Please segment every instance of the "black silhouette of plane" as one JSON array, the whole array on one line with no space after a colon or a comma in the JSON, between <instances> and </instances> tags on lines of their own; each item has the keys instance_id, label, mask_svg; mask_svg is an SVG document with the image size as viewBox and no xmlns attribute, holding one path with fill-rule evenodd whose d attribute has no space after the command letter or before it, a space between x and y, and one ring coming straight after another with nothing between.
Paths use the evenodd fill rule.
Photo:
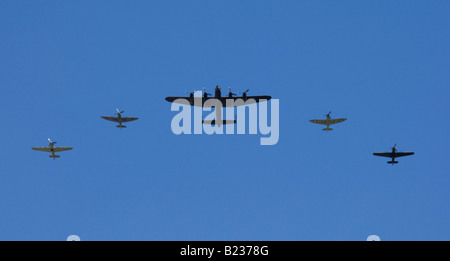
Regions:
<instances>
[{"instance_id":1,"label":"black silhouette of plane","mask_svg":"<svg viewBox=\"0 0 450 261\"><path fill-rule=\"evenodd\" d=\"M392 159L392 160L387 162L388 164L392 164L393 165L399 162L394 160L396 159L394 158L400 157L412 155L415 153L413 152L397 152L396 147L396 143L392 148L392 152L385 152L383 153L379 152L373 153L373 155L378 156L387 157Z\"/></svg>"},{"instance_id":2,"label":"black silhouette of plane","mask_svg":"<svg viewBox=\"0 0 450 261\"><path fill-rule=\"evenodd\" d=\"M127 122L136 120L139 118L135 117L122 117L122 115L120 114L124 113L124 111L120 111L118 110L120 109L116 108L117 113L117 117L105 116L101 116L103 119L119 123L120 124L115 127L121 128L125 128L128 126L122 125L123 122Z\"/></svg>"},{"instance_id":3,"label":"black silhouette of plane","mask_svg":"<svg viewBox=\"0 0 450 261\"><path fill-rule=\"evenodd\" d=\"M215 99L221 102L223 107L233 107L252 104L270 100L271 96L266 95L256 96L247 96L248 89L244 92L242 92L242 96L236 96L236 94L231 91L231 87L229 87L229 92L227 96L221 96L221 88L217 85L215 89L215 95L210 98L211 94L206 92L204 87L203 90L203 97L195 97L194 95L195 91L190 93L189 92L189 97L166 97L165 100L169 102L173 102L187 105L203 107L205 103L210 99ZM236 120L222 120L221 110L216 110L216 114L217 124L216 120L208 121L203 121L204 124L209 124L213 125L216 124L219 126L222 124L232 124L236 123ZM240 100L244 102L236 102Z\"/></svg>"},{"instance_id":4,"label":"black silhouette of plane","mask_svg":"<svg viewBox=\"0 0 450 261\"><path fill-rule=\"evenodd\" d=\"M216 85L214 97L208 97L212 95L206 92L204 87L203 90L203 97L194 97L194 92L191 92L189 97L166 97L165 100L169 102L176 102L181 104L185 104L193 106L198 106L202 107L207 100L212 99L216 99L222 102L222 107L227 107L227 100L235 101L241 99L244 101L248 101L251 103L257 103L262 100L266 101L271 99L271 96L266 95L258 96L247 96L248 89L244 92L242 92L242 96L236 96L236 94L231 92L231 87L229 87L229 92L227 96L221 96L221 88ZM183 99L189 102L187 103L181 100L177 101L179 99ZM246 105L248 104L250 103L246 103Z\"/></svg>"}]
</instances>

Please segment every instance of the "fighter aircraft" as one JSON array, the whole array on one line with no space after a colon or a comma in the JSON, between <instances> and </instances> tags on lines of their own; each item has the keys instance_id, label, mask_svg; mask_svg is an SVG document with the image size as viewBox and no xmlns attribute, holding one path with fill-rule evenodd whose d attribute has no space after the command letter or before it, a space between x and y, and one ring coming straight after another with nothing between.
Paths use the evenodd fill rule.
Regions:
<instances>
[{"instance_id":1,"label":"fighter aircraft","mask_svg":"<svg viewBox=\"0 0 450 261\"><path fill-rule=\"evenodd\" d=\"M125 128L128 126L122 125L123 122L127 122L136 120L139 118L135 117L122 117L122 115L120 114L124 113L124 111L120 111L118 110L120 109L116 108L117 113L117 117L105 116L101 116L103 119L119 123L120 124L115 127L121 128Z\"/></svg>"},{"instance_id":2,"label":"fighter aircraft","mask_svg":"<svg viewBox=\"0 0 450 261\"><path fill-rule=\"evenodd\" d=\"M59 152L63 151L72 150L72 147L56 147L53 145L57 143L52 141L51 141L49 137L48 140L50 142L49 147L32 147L33 150L48 152L49 152L53 154L48 157L55 159L60 157L60 156L55 154L55 152Z\"/></svg>"},{"instance_id":3,"label":"fighter aircraft","mask_svg":"<svg viewBox=\"0 0 450 261\"><path fill-rule=\"evenodd\" d=\"M326 119L316 119L310 120L310 122L323 125L326 125L327 127L321 130L327 131L332 130L334 129L330 128L329 129L329 125L336 124L344 121L348 119L346 118L341 118L333 119L330 117L331 111L326 115Z\"/></svg>"},{"instance_id":4,"label":"fighter aircraft","mask_svg":"<svg viewBox=\"0 0 450 261\"><path fill-rule=\"evenodd\" d=\"M392 148L392 152L387 152L383 153L379 152L373 153L373 155L378 156L387 157L392 159L392 160L387 162L388 164L392 164L393 165L399 162L394 160L396 159L394 158L405 156L413 155L415 153L413 152L397 152L396 147L396 143Z\"/></svg>"},{"instance_id":5,"label":"fighter aircraft","mask_svg":"<svg viewBox=\"0 0 450 261\"><path fill-rule=\"evenodd\" d=\"M208 97L212 94L206 92L204 87L203 90L203 97L195 97L194 94L196 91L189 93L189 97L166 97L165 100L169 102L173 102L187 105L203 107L206 101L210 99L215 99L221 102L223 107L233 107L252 104L270 100L271 96L266 95L258 96L247 96L248 89L242 93L242 96L236 96L236 94L231 91L231 87L229 87L229 92L227 96L221 96L221 88L217 85L215 89L215 93L214 97ZM232 124L236 123L236 120L222 120L221 110L216 110L216 120L208 121L203 121L204 124L209 124L213 125L216 124L219 126L222 124ZM243 101L242 103L237 102L239 99Z\"/></svg>"}]
</instances>

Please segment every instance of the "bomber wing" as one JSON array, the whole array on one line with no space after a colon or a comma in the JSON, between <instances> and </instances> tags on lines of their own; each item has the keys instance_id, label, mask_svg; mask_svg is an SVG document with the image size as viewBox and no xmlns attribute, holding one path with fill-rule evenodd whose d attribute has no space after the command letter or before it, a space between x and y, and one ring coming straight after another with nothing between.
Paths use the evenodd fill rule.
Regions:
<instances>
[{"instance_id":1,"label":"bomber wing","mask_svg":"<svg viewBox=\"0 0 450 261\"><path fill-rule=\"evenodd\" d=\"M186 105L197 106L203 106L205 102L211 99L216 99L221 102L223 107L231 107L226 105L233 105L232 107L240 106L245 105L267 101L271 99L271 96L249 96L245 97L241 96L242 97L222 97L218 98L214 97L193 97L195 98L187 97L165 97L166 101L173 102ZM228 104L226 103L228 99Z\"/></svg>"},{"instance_id":2,"label":"bomber wing","mask_svg":"<svg viewBox=\"0 0 450 261\"><path fill-rule=\"evenodd\" d=\"M235 107L239 106L252 104L267 101L271 99L271 96L248 96L244 97L242 96L240 97L221 97L217 99L221 101L223 107Z\"/></svg>"},{"instance_id":3,"label":"bomber wing","mask_svg":"<svg viewBox=\"0 0 450 261\"><path fill-rule=\"evenodd\" d=\"M165 100L169 102L172 102L180 104L189 105L199 104L203 104L202 102L203 98L201 97L189 98L191 97L166 97ZM195 104L194 102L195 99Z\"/></svg>"}]
</instances>

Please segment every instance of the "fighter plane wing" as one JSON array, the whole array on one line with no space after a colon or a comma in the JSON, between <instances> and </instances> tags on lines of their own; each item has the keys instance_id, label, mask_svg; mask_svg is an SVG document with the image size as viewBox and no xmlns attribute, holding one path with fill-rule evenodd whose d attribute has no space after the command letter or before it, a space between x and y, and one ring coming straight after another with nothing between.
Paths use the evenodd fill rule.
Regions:
<instances>
[{"instance_id":1,"label":"fighter plane wing","mask_svg":"<svg viewBox=\"0 0 450 261\"><path fill-rule=\"evenodd\" d=\"M138 119L138 117L122 117L121 120L122 122L126 122L133 121Z\"/></svg>"},{"instance_id":2,"label":"fighter plane wing","mask_svg":"<svg viewBox=\"0 0 450 261\"><path fill-rule=\"evenodd\" d=\"M48 147L32 147L33 150L48 152L51 152L51 149Z\"/></svg>"},{"instance_id":3,"label":"fighter plane wing","mask_svg":"<svg viewBox=\"0 0 450 261\"><path fill-rule=\"evenodd\" d=\"M348 119L344 118L338 118L336 119L330 119L329 122L330 126L332 124L336 124L344 121Z\"/></svg>"},{"instance_id":4,"label":"fighter plane wing","mask_svg":"<svg viewBox=\"0 0 450 261\"><path fill-rule=\"evenodd\" d=\"M396 152L395 157L400 157L412 155L415 153L413 152Z\"/></svg>"},{"instance_id":5,"label":"fighter plane wing","mask_svg":"<svg viewBox=\"0 0 450 261\"><path fill-rule=\"evenodd\" d=\"M387 152L383 153L373 153L373 155L378 156L387 157L391 158L393 157L393 153Z\"/></svg>"},{"instance_id":6,"label":"fighter plane wing","mask_svg":"<svg viewBox=\"0 0 450 261\"><path fill-rule=\"evenodd\" d=\"M54 147L53 150L53 152L59 152L63 151L72 150L72 147Z\"/></svg>"},{"instance_id":7,"label":"fighter plane wing","mask_svg":"<svg viewBox=\"0 0 450 261\"><path fill-rule=\"evenodd\" d=\"M105 116L101 116L102 119L103 117L103 119L115 122L118 122L118 117Z\"/></svg>"},{"instance_id":8,"label":"fighter plane wing","mask_svg":"<svg viewBox=\"0 0 450 261\"><path fill-rule=\"evenodd\" d=\"M348 119L345 118L339 118L335 119L330 119L324 120L316 119L310 120L310 122L323 125L330 125L339 123L344 121Z\"/></svg>"},{"instance_id":9,"label":"fighter plane wing","mask_svg":"<svg viewBox=\"0 0 450 261\"><path fill-rule=\"evenodd\" d=\"M318 120L312 119L314 120L310 120L310 122L323 125L327 125L327 120Z\"/></svg>"},{"instance_id":10,"label":"fighter plane wing","mask_svg":"<svg viewBox=\"0 0 450 261\"><path fill-rule=\"evenodd\" d=\"M54 147L52 151L50 147L32 147L33 150L41 151L46 152L58 152L70 150L73 148L71 147Z\"/></svg>"},{"instance_id":11,"label":"fighter plane wing","mask_svg":"<svg viewBox=\"0 0 450 261\"><path fill-rule=\"evenodd\" d=\"M384 153L374 153L372 154L376 156L389 157L389 158L396 157L394 158L400 157L412 155L415 153L413 152L397 152L394 154L391 152L386 152Z\"/></svg>"}]
</instances>

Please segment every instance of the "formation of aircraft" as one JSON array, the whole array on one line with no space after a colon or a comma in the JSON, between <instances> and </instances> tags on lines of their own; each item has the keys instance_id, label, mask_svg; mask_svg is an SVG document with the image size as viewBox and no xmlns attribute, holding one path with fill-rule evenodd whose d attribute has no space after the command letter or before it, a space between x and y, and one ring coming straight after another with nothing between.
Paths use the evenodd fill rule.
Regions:
<instances>
[{"instance_id":1,"label":"formation of aircraft","mask_svg":"<svg viewBox=\"0 0 450 261\"><path fill-rule=\"evenodd\" d=\"M393 165L398 163L398 161L395 161L395 158L400 157L412 155L415 153L413 152L398 152L396 149L396 144L392 147L392 151L390 152L376 152L372 155L386 157L391 158L391 161L386 162Z\"/></svg>"},{"instance_id":2,"label":"formation of aircraft","mask_svg":"<svg viewBox=\"0 0 450 261\"><path fill-rule=\"evenodd\" d=\"M242 93L242 96L238 96L232 92L230 86L228 96L221 96L221 88L217 85L215 89L215 94L213 97L203 89L203 97L194 97L195 91L190 93L188 97L166 97L165 100L169 102L177 103L186 105L203 107L209 99L215 99L222 104L223 107L233 107L271 100L271 96L266 95L254 96L247 96L248 89ZM386 163L394 165L398 163L395 158L412 155L415 153L413 152L398 152L395 144L392 148L391 152L376 152L372 155L391 158L391 160ZM56 142L51 141L48 137L49 147L32 147L33 150L42 151L52 153L49 157L55 159L61 156L54 154L57 152L72 150L72 147L55 147ZM313 119L309 122L326 126L327 127L321 130L328 131L334 130L328 126L346 121L348 118L339 118L333 119L330 117L331 111L326 115L326 119ZM122 117L122 113L125 113L116 108L117 114L116 112L117 117L111 116L101 116L103 119L119 123L116 127L121 128L126 128L126 126L121 123L137 120L139 117ZM236 120L222 120L222 111L216 109L216 120L208 121L203 121L204 124L215 124L219 125L224 124L232 124L236 123Z\"/></svg>"},{"instance_id":3,"label":"formation of aircraft","mask_svg":"<svg viewBox=\"0 0 450 261\"><path fill-rule=\"evenodd\" d=\"M207 101L211 99L215 99L221 103L223 107L234 107L267 101L271 99L271 96L266 95L256 96L247 96L248 89L242 93L242 96L238 96L231 91L231 87L229 87L229 92L227 96L222 96L220 86L217 85L215 89L215 95L213 96L205 91L205 88L203 88L203 96L199 97L194 96L195 91L189 93L189 97L172 97L170 96L165 98L166 101L181 104L194 106L203 107ZM232 124L236 123L236 120L222 120L222 111L215 109L216 115L215 120L209 121L202 120L202 124L209 124L213 125L217 124L219 127L223 124Z\"/></svg>"},{"instance_id":4,"label":"formation of aircraft","mask_svg":"<svg viewBox=\"0 0 450 261\"><path fill-rule=\"evenodd\" d=\"M48 147L32 147L33 151L34 150L53 153L51 154L53 155L49 155L49 157L55 159L60 157L60 155L57 155L54 153L58 152L70 150L72 150L72 147L55 147L56 142L51 141L50 137L49 139L48 137L49 145Z\"/></svg>"},{"instance_id":5,"label":"formation of aircraft","mask_svg":"<svg viewBox=\"0 0 450 261\"><path fill-rule=\"evenodd\" d=\"M124 113L124 111L120 111L118 110L120 109L116 108L117 113L117 117L109 116L101 116L103 119L119 123L120 124L115 127L122 128L126 128L127 126L121 124L124 122L128 122L133 121L139 119L136 117L122 117L122 113Z\"/></svg>"},{"instance_id":6,"label":"formation of aircraft","mask_svg":"<svg viewBox=\"0 0 450 261\"><path fill-rule=\"evenodd\" d=\"M340 123L348 119L344 118L339 118L333 119L330 117L331 111L326 115L326 119L314 119L309 121L316 124L325 125L326 125L326 128L322 129L322 130L326 131L330 131L334 129L330 128L329 129L329 125Z\"/></svg>"},{"instance_id":7,"label":"formation of aircraft","mask_svg":"<svg viewBox=\"0 0 450 261\"><path fill-rule=\"evenodd\" d=\"M53 154L48 157L55 159L60 157L61 156L54 153L58 152L70 150L74 149L71 147L55 147L56 142L50 140L52 139L48 138L49 143L49 147L32 147L33 150L48 152L49 152ZM117 113L117 117L103 116L101 116L101 118L119 123L120 124L115 127L123 128L127 127L121 123L126 122L137 120L139 118L135 117L122 117L121 113L124 113L124 111L120 111L118 110L120 109L116 108Z\"/></svg>"}]
</instances>

